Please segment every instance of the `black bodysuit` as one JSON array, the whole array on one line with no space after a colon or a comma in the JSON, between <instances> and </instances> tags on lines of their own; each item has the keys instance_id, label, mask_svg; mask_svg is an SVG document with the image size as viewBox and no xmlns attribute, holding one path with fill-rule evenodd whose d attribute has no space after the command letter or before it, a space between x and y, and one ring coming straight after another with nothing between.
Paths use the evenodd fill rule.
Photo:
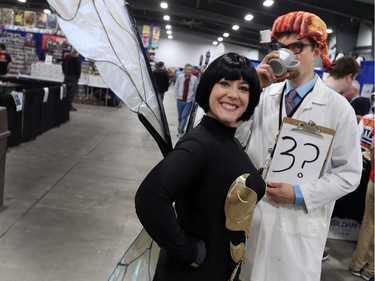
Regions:
<instances>
[{"instance_id":1,"label":"black bodysuit","mask_svg":"<svg viewBox=\"0 0 375 281\"><path fill-rule=\"evenodd\" d=\"M251 174L246 181L246 185L258 194L258 201L265 193L265 183L251 162L248 156L234 136L236 128L228 127L210 117L204 116L200 124L183 137L177 144L174 150L151 171L138 189L135 200L137 215L148 233L158 244L161 249L155 274L154 281L198 281L202 280L227 281L237 264L231 258L229 247L230 241L235 245L245 241L245 231L229 231L225 226L225 218L224 207L228 191L234 181L240 176L247 173ZM198 249L197 244L198 240L204 241L207 250L204 263L198 269L189 266L197 260Z\"/></svg>"}]
</instances>

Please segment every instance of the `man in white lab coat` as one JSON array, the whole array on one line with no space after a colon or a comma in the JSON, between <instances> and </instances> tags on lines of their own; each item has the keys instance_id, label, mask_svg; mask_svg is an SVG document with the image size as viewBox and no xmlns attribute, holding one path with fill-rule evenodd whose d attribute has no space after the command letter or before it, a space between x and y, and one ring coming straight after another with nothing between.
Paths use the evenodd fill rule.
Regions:
<instances>
[{"instance_id":1,"label":"man in white lab coat","mask_svg":"<svg viewBox=\"0 0 375 281\"><path fill-rule=\"evenodd\" d=\"M251 160L257 168L263 167L273 150L275 142L283 117L287 116L304 121L313 121L318 125L330 128L336 131L331 150L328 155L326 164L320 178L297 185L281 182L267 182L267 194L258 204L255 210L247 246L246 259L242 267L241 281L319 281L321 273L321 262L334 204L337 199L351 192L358 186L361 175L362 164L356 117L350 104L339 94L325 85L325 84L314 71L315 60L321 57L324 68L329 67L326 26L324 22L314 14L303 12L292 12L276 19L270 36L281 47L290 49L300 62L298 67L277 78L267 63L272 58L278 57L278 51L273 51L266 56L258 67L257 72L264 90L259 104L254 113L252 123L242 124L237 133L239 139L244 140L250 135L247 150ZM295 107L288 115L286 112L286 101L289 97L289 92L294 89L297 93L293 100Z\"/></svg>"}]
</instances>

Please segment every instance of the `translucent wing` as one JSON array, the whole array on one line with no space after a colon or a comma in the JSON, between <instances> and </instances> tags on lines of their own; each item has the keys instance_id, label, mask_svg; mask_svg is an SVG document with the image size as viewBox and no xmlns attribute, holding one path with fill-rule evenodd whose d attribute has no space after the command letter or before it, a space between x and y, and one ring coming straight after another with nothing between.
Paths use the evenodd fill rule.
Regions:
<instances>
[{"instance_id":1,"label":"translucent wing","mask_svg":"<svg viewBox=\"0 0 375 281\"><path fill-rule=\"evenodd\" d=\"M89 59L94 60L101 76L106 83L117 96L122 99L129 109L137 113L139 118L157 142L164 156L170 152L172 147L170 134L163 106L157 95L155 84L134 20L124 1L120 0L47 0L58 16L58 23L68 39L78 52ZM134 281L151 281L155 271L159 248L143 229L133 243L126 251L110 277L111 281L117 280Z\"/></svg>"},{"instance_id":2,"label":"translucent wing","mask_svg":"<svg viewBox=\"0 0 375 281\"><path fill-rule=\"evenodd\" d=\"M109 281L125 280L126 281L151 281L153 278L160 249L157 245L147 233L144 229L143 229L135 240L125 253L121 259L118 263L115 269L111 275Z\"/></svg>"},{"instance_id":3,"label":"translucent wing","mask_svg":"<svg viewBox=\"0 0 375 281\"><path fill-rule=\"evenodd\" d=\"M118 97L122 99L129 109L137 113L140 119L155 139L164 157L172 149L171 138L163 106L156 93L156 88L148 61L147 61L137 28L128 8L123 0L47 0L58 16L58 23L68 39L81 55L89 59L94 60L101 76L105 82Z\"/></svg>"}]
</instances>

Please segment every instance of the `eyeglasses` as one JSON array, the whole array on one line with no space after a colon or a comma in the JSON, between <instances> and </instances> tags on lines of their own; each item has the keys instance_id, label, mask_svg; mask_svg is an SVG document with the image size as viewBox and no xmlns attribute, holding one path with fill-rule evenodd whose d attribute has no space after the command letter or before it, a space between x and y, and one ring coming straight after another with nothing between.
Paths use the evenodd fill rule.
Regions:
<instances>
[{"instance_id":1,"label":"eyeglasses","mask_svg":"<svg viewBox=\"0 0 375 281\"><path fill-rule=\"evenodd\" d=\"M307 44L296 42L298 43L294 43L287 45L285 45L280 43L276 43L274 44L278 46L278 49L282 48L286 48L293 52L293 54L300 54L302 52L303 48L308 46L312 46L314 44Z\"/></svg>"}]
</instances>

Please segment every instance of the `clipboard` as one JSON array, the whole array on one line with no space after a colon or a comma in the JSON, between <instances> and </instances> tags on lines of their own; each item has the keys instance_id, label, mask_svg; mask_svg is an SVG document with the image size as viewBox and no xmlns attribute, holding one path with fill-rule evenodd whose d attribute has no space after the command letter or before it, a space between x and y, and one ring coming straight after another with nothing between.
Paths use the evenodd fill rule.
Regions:
<instances>
[{"instance_id":1,"label":"clipboard","mask_svg":"<svg viewBox=\"0 0 375 281\"><path fill-rule=\"evenodd\" d=\"M327 158L330 153L334 137L336 132L333 129L321 126L312 121L307 122L286 117L283 120L281 128L277 138L276 143L269 162L265 177L265 181L284 182L291 184L299 184L319 178L324 169Z\"/></svg>"}]
</instances>

